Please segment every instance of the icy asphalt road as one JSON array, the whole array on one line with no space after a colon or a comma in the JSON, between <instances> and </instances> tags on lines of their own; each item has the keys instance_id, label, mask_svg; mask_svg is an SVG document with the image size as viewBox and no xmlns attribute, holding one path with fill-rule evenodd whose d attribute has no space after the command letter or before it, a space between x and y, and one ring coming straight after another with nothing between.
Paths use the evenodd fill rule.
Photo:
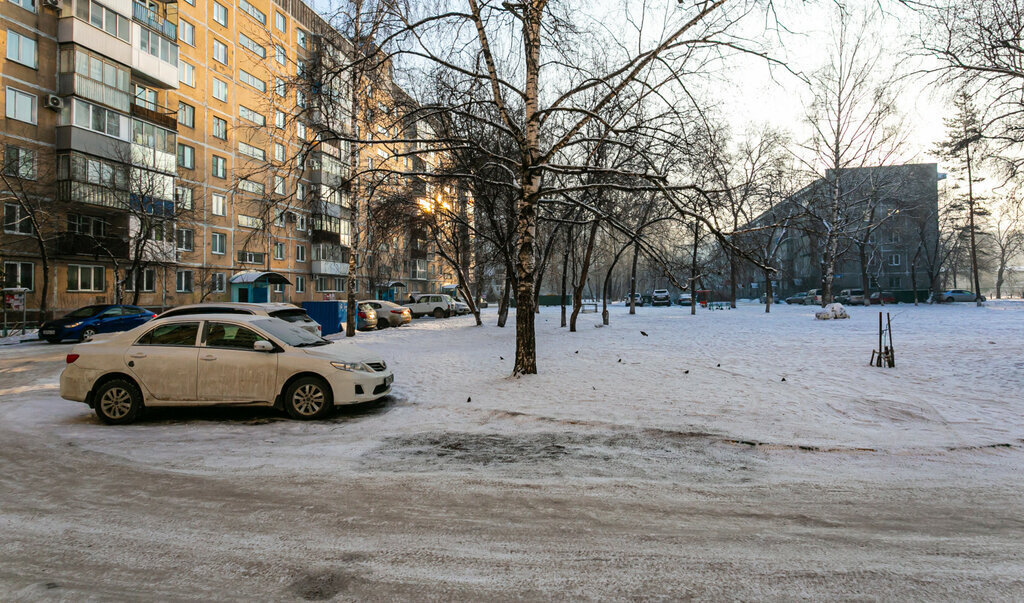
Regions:
<instances>
[{"instance_id":1,"label":"icy asphalt road","mask_svg":"<svg viewBox=\"0 0 1024 603\"><path fill-rule=\"evenodd\" d=\"M808 397L755 394L777 405L779 416L736 398L749 420L739 421L706 403L690 408L686 396L622 400L636 384L586 400L584 393L613 387L611 370L574 375L569 363L602 358L637 363L672 354L691 359L685 338L655 336L663 316L647 310L635 318L613 316L613 328L633 319L653 336L634 345L619 331L588 328L573 338L541 328L552 383L561 384L547 401L513 394L533 389L502 377L467 403L461 389L489 368L483 354L508 352L506 331L473 329L466 319L416 321L412 327L369 335L360 341L390 354L412 384L381 405L347 411L324 423L294 423L271 412L235 409L155 411L139 426L102 427L84 406L57 399L55 381L69 346L17 346L0 349L0 600L567 599L755 599L1024 600L1024 453L1019 444L1019 401L998 396L1000 384L989 384L985 400L951 420L951 407L921 405L933 378L913 374L900 412L870 416L858 399L874 396L873 383L863 384L851 399L832 398L837 417L821 418ZM694 375L723 363L736 373L697 382L694 397L703 401L738 395L736 383L770 368L751 369L763 352L757 324L770 324L780 348L822 335L779 335L781 328L804 328L798 310L783 308L774 323L740 313L714 319L740 340L727 356L687 361ZM1019 343L996 336L1014 323L995 313L984 353L1012 356L993 371L1011 391L1021 375L1006 372L1021 362ZM459 392L444 400L430 384L447 378L412 361L426 361L441 346L453 355L434 355L453 378L445 387ZM922 310L921 336L934 343L950 310ZM880 447L885 430L917 439ZM793 370L787 383L816 379ZM907 349L907 365L928 365ZM615 397L623 403L613 411L604 408Z\"/></svg>"}]
</instances>

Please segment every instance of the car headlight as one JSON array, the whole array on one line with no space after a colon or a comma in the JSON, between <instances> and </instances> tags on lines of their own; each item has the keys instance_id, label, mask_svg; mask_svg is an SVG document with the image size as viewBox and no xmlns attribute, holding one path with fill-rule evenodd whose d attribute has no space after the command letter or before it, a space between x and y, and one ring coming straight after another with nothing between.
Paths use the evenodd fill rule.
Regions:
<instances>
[{"instance_id":1,"label":"car headlight","mask_svg":"<svg viewBox=\"0 0 1024 603\"><path fill-rule=\"evenodd\" d=\"M84 323L80 322L76 322L68 325L67 324L65 328L74 328L79 326Z\"/></svg>"},{"instance_id":2,"label":"car headlight","mask_svg":"<svg viewBox=\"0 0 1024 603\"><path fill-rule=\"evenodd\" d=\"M332 360L331 365L335 368L346 371L374 372L369 367L362 363L354 362L333 362Z\"/></svg>"}]
</instances>

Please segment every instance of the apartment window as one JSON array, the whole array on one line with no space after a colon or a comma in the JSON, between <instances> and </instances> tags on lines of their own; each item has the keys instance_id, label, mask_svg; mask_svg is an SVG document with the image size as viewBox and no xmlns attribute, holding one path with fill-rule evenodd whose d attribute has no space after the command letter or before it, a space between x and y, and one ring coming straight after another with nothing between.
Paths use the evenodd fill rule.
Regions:
<instances>
[{"instance_id":1,"label":"apartment window","mask_svg":"<svg viewBox=\"0 0 1024 603\"><path fill-rule=\"evenodd\" d=\"M283 46L279 45L275 45L275 60L281 65L285 65L287 59L285 50Z\"/></svg>"},{"instance_id":2,"label":"apartment window","mask_svg":"<svg viewBox=\"0 0 1024 603\"><path fill-rule=\"evenodd\" d=\"M261 196L265 194L265 186L261 183L247 179L240 179L238 182L238 188L240 190Z\"/></svg>"},{"instance_id":3,"label":"apartment window","mask_svg":"<svg viewBox=\"0 0 1024 603\"><path fill-rule=\"evenodd\" d=\"M211 194L211 214L219 216L226 216L226 198L224 195L216 194Z\"/></svg>"},{"instance_id":4,"label":"apartment window","mask_svg":"<svg viewBox=\"0 0 1024 603\"><path fill-rule=\"evenodd\" d=\"M366 166L368 170L372 170L373 168L373 158L371 157L367 157L366 162Z\"/></svg>"},{"instance_id":5,"label":"apartment window","mask_svg":"<svg viewBox=\"0 0 1024 603\"><path fill-rule=\"evenodd\" d=\"M275 26L278 31L285 32L286 30L286 19L285 15L279 12L275 12Z\"/></svg>"},{"instance_id":6,"label":"apartment window","mask_svg":"<svg viewBox=\"0 0 1024 603\"><path fill-rule=\"evenodd\" d=\"M139 48L143 51L164 61L176 66L178 65L178 47L173 43L159 34L146 28L140 28Z\"/></svg>"},{"instance_id":7,"label":"apartment window","mask_svg":"<svg viewBox=\"0 0 1024 603\"><path fill-rule=\"evenodd\" d=\"M213 15L214 21L227 28L227 23L228 13L227 8L220 4L221 3L214 2L214 8Z\"/></svg>"},{"instance_id":8,"label":"apartment window","mask_svg":"<svg viewBox=\"0 0 1024 603\"><path fill-rule=\"evenodd\" d=\"M274 157L276 161L284 161L285 153L285 146L279 143L273 143L274 153Z\"/></svg>"},{"instance_id":9,"label":"apartment window","mask_svg":"<svg viewBox=\"0 0 1024 603\"><path fill-rule=\"evenodd\" d=\"M264 115L247 107L240 105L239 108L239 116L244 119L260 126L264 126L266 121Z\"/></svg>"},{"instance_id":10,"label":"apartment window","mask_svg":"<svg viewBox=\"0 0 1024 603\"><path fill-rule=\"evenodd\" d=\"M300 90L296 90L296 103L298 107L305 108L306 106L306 99L305 94Z\"/></svg>"},{"instance_id":11,"label":"apartment window","mask_svg":"<svg viewBox=\"0 0 1024 603\"><path fill-rule=\"evenodd\" d=\"M261 161L265 160L265 151L259 148L240 141L238 144L238 148L239 152L247 156L257 159Z\"/></svg>"},{"instance_id":12,"label":"apartment window","mask_svg":"<svg viewBox=\"0 0 1024 603\"><path fill-rule=\"evenodd\" d=\"M105 270L103 266L80 265L68 265L67 287L67 291L72 292L103 291L105 286L104 280L105 274Z\"/></svg>"},{"instance_id":13,"label":"apartment window","mask_svg":"<svg viewBox=\"0 0 1024 603\"><path fill-rule=\"evenodd\" d=\"M303 200L305 197L305 185L301 182L296 183L296 198L299 200ZM300 224L304 224L305 216L300 216ZM300 226L299 230L305 230L305 226Z\"/></svg>"},{"instance_id":14,"label":"apartment window","mask_svg":"<svg viewBox=\"0 0 1024 603\"><path fill-rule=\"evenodd\" d=\"M898 289L902 287L902 278L898 276L894 276L889 278L889 287L892 288Z\"/></svg>"},{"instance_id":15,"label":"apartment window","mask_svg":"<svg viewBox=\"0 0 1024 603\"><path fill-rule=\"evenodd\" d=\"M193 209L193 190L186 187L179 186L175 188L175 201L178 208L180 209L189 211Z\"/></svg>"},{"instance_id":16,"label":"apartment window","mask_svg":"<svg viewBox=\"0 0 1024 603\"><path fill-rule=\"evenodd\" d=\"M34 290L34 264L27 262L4 262L4 287L11 288L24 288L30 290Z\"/></svg>"},{"instance_id":17,"label":"apartment window","mask_svg":"<svg viewBox=\"0 0 1024 603\"><path fill-rule=\"evenodd\" d=\"M74 99L74 126L88 129L115 137L125 139L128 133L128 118L114 111L84 102L78 99ZM125 133L122 137L122 126ZM135 122L139 125L143 122Z\"/></svg>"},{"instance_id":18,"label":"apartment window","mask_svg":"<svg viewBox=\"0 0 1024 603\"><path fill-rule=\"evenodd\" d=\"M305 246L300 244L296 246L296 262L306 262L306 251Z\"/></svg>"},{"instance_id":19,"label":"apartment window","mask_svg":"<svg viewBox=\"0 0 1024 603\"><path fill-rule=\"evenodd\" d=\"M222 255L226 253L226 241L227 237L226 234L215 232L211 234L211 251L213 254Z\"/></svg>"},{"instance_id":20,"label":"apartment window","mask_svg":"<svg viewBox=\"0 0 1024 603\"><path fill-rule=\"evenodd\" d=\"M151 268L141 271L141 274L134 272L129 272L125 274L124 288L128 291L135 291L137 286L141 287L140 291L147 292L154 292L156 289L156 270Z\"/></svg>"},{"instance_id":21,"label":"apartment window","mask_svg":"<svg viewBox=\"0 0 1024 603\"><path fill-rule=\"evenodd\" d=\"M194 6L195 6L195 0L185 0L189 5Z\"/></svg>"},{"instance_id":22,"label":"apartment window","mask_svg":"<svg viewBox=\"0 0 1024 603\"><path fill-rule=\"evenodd\" d=\"M889 266L900 266L901 262L901 256L898 254L891 254L889 260Z\"/></svg>"},{"instance_id":23,"label":"apartment window","mask_svg":"<svg viewBox=\"0 0 1024 603\"><path fill-rule=\"evenodd\" d=\"M34 13L36 12L35 4L35 0L10 0L10 2L23 8L24 9Z\"/></svg>"},{"instance_id":24,"label":"apartment window","mask_svg":"<svg viewBox=\"0 0 1024 603\"><path fill-rule=\"evenodd\" d=\"M178 118L178 123L190 128L194 128L195 114L195 108L189 104L179 101Z\"/></svg>"},{"instance_id":25,"label":"apartment window","mask_svg":"<svg viewBox=\"0 0 1024 603\"><path fill-rule=\"evenodd\" d=\"M305 276L295 276L295 293L305 293Z\"/></svg>"},{"instance_id":26,"label":"apartment window","mask_svg":"<svg viewBox=\"0 0 1024 603\"><path fill-rule=\"evenodd\" d=\"M31 180L36 179L36 151L11 145L7 145L4 150L3 174L12 177Z\"/></svg>"},{"instance_id":27,"label":"apartment window","mask_svg":"<svg viewBox=\"0 0 1024 603\"><path fill-rule=\"evenodd\" d=\"M283 97L286 96L286 85L283 79L279 78L275 78L275 93L279 96Z\"/></svg>"},{"instance_id":28,"label":"apartment window","mask_svg":"<svg viewBox=\"0 0 1024 603\"><path fill-rule=\"evenodd\" d=\"M176 244L178 250L187 251L193 251L194 247L194 231L191 229L178 229L176 232Z\"/></svg>"},{"instance_id":29,"label":"apartment window","mask_svg":"<svg viewBox=\"0 0 1024 603\"><path fill-rule=\"evenodd\" d=\"M191 293L193 290L193 270L178 270L176 273L176 292Z\"/></svg>"},{"instance_id":30,"label":"apartment window","mask_svg":"<svg viewBox=\"0 0 1024 603\"><path fill-rule=\"evenodd\" d=\"M211 287L213 292L217 293L221 293L226 291L226 277L225 273L212 273L211 278Z\"/></svg>"},{"instance_id":31,"label":"apartment window","mask_svg":"<svg viewBox=\"0 0 1024 603\"><path fill-rule=\"evenodd\" d=\"M239 0L238 7L244 12L248 14L262 25L266 24L266 15L245 0Z\"/></svg>"},{"instance_id":32,"label":"apartment window","mask_svg":"<svg viewBox=\"0 0 1024 603\"><path fill-rule=\"evenodd\" d=\"M76 17L102 30L127 42L130 42L130 24L129 19L116 13L93 1L87 0L77 0L76 5Z\"/></svg>"},{"instance_id":33,"label":"apartment window","mask_svg":"<svg viewBox=\"0 0 1024 603\"><path fill-rule=\"evenodd\" d=\"M300 140L305 140L307 135L306 125L300 121L296 121L296 134Z\"/></svg>"},{"instance_id":34,"label":"apartment window","mask_svg":"<svg viewBox=\"0 0 1024 603\"><path fill-rule=\"evenodd\" d=\"M265 253L243 251L239 251L237 255L238 262L241 263L263 264L265 261Z\"/></svg>"},{"instance_id":35,"label":"apartment window","mask_svg":"<svg viewBox=\"0 0 1024 603\"><path fill-rule=\"evenodd\" d=\"M9 29L7 31L7 58L11 60L34 69L38 67L37 58L37 44L36 40L18 33Z\"/></svg>"},{"instance_id":36,"label":"apartment window","mask_svg":"<svg viewBox=\"0 0 1024 603\"><path fill-rule=\"evenodd\" d=\"M178 34L179 40L191 46L195 47L195 30L194 25L184 20L179 20Z\"/></svg>"},{"instance_id":37,"label":"apartment window","mask_svg":"<svg viewBox=\"0 0 1024 603\"><path fill-rule=\"evenodd\" d=\"M37 119L37 113L36 96L11 87L6 87L6 117L28 123L35 124Z\"/></svg>"},{"instance_id":38,"label":"apartment window","mask_svg":"<svg viewBox=\"0 0 1024 603\"><path fill-rule=\"evenodd\" d=\"M286 222L285 216L286 212L282 211L278 211L280 212L276 212L274 220L274 225L280 227L284 227Z\"/></svg>"},{"instance_id":39,"label":"apartment window","mask_svg":"<svg viewBox=\"0 0 1024 603\"><path fill-rule=\"evenodd\" d=\"M285 257L285 243L274 243L274 260L283 260Z\"/></svg>"},{"instance_id":40,"label":"apartment window","mask_svg":"<svg viewBox=\"0 0 1024 603\"><path fill-rule=\"evenodd\" d=\"M278 195L285 195L285 180L283 176L274 175L274 193Z\"/></svg>"},{"instance_id":41,"label":"apartment window","mask_svg":"<svg viewBox=\"0 0 1024 603\"><path fill-rule=\"evenodd\" d=\"M307 48L307 33L300 29L296 30L297 43L299 47L303 48Z\"/></svg>"},{"instance_id":42,"label":"apartment window","mask_svg":"<svg viewBox=\"0 0 1024 603\"><path fill-rule=\"evenodd\" d=\"M218 40L213 40L213 58L218 62L225 65L227 64L227 46Z\"/></svg>"},{"instance_id":43,"label":"apartment window","mask_svg":"<svg viewBox=\"0 0 1024 603\"><path fill-rule=\"evenodd\" d=\"M222 140L226 140L227 136L227 123L224 119L214 116L212 119L212 134L213 136Z\"/></svg>"},{"instance_id":44,"label":"apartment window","mask_svg":"<svg viewBox=\"0 0 1024 603\"><path fill-rule=\"evenodd\" d=\"M68 214L67 219L67 228L68 232L83 234L95 237L101 237L106 236L108 227L107 222L100 218L90 216L75 214Z\"/></svg>"},{"instance_id":45,"label":"apartment window","mask_svg":"<svg viewBox=\"0 0 1024 603\"><path fill-rule=\"evenodd\" d=\"M239 44L244 48L252 52L261 58L266 58L266 49L251 38L241 32L239 35Z\"/></svg>"},{"instance_id":46,"label":"apartment window","mask_svg":"<svg viewBox=\"0 0 1024 603\"><path fill-rule=\"evenodd\" d=\"M179 62L179 81L184 84L191 87L195 87L195 67L184 61Z\"/></svg>"},{"instance_id":47,"label":"apartment window","mask_svg":"<svg viewBox=\"0 0 1024 603\"><path fill-rule=\"evenodd\" d=\"M283 111L275 110L275 126L282 129L285 127L286 119L286 115Z\"/></svg>"},{"instance_id":48,"label":"apartment window","mask_svg":"<svg viewBox=\"0 0 1024 603\"><path fill-rule=\"evenodd\" d=\"M24 210L20 204L14 203L8 203L4 205L4 231L9 233L20 234L33 234L34 230L28 213Z\"/></svg>"},{"instance_id":49,"label":"apartment window","mask_svg":"<svg viewBox=\"0 0 1024 603\"><path fill-rule=\"evenodd\" d=\"M195 150L192 146L181 144L177 144L177 165L182 168L189 169L195 169Z\"/></svg>"},{"instance_id":50,"label":"apartment window","mask_svg":"<svg viewBox=\"0 0 1024 603\"><path fill-rule=\"evenodd\" d=\"M212 173L215 178L226 179L226 158L214 155L212 157Z\"/></svg>"},{"instance_id":51,"label":"apartment window","mask_svg":"<svg viewBox=\"0 0 1024 603\"><path fill-rule=\"evenodd\" d=\"M153 111L157 111L157 91L136 84L132 84L134 103L137 105ZM105 99L99 99L101 102Z\"/></svg>"},{"instance_id":52,"label":"apartment window","mask_svg":"<svg viewBox=\"0 0 1024 603\"><path fill-rule=\"evenodd\" d=\"M243 70L239 70L239 80L261 92L266 92L266 83L253 75Z\"/></svg>"},{"instance_id":53,"label":"apartment window","mask_svg":"<svg viewBox=\"0 0 1024 603\"><path fill-rule=\"evenodd\" d=\"M212 84L212 94L215 99L225 102L227 101L227 83L214 77Z\"/></svg>"}]
</instances>

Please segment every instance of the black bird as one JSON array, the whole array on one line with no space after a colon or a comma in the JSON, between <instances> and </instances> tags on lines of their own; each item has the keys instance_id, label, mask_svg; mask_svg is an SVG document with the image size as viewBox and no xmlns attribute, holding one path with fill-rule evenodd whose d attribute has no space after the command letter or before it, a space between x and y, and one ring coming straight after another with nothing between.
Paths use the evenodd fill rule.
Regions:
<instances>
[{"instance_id":1,"label":"black bird","mask_svg":"<svg viewBox=\"0 0 1024 603\"><path fill-rule=\"evenodd\" d=\"M684 370L684 374L688 374L689 372L688 368L687 370Z\"/></svg>"},{"instance_id":2,"label":"black bird","mask_svg":"<svg viewBox=\"0 0 1024 603\"><path fill-rule=\"evenodd\" d=\"M646 337L649 335L646 332L642 331L640 331L641 335Z\"/></svg>"},{"instance_id":3,"label":"black bird","mask_svg":"<svg viewBox=\"0 0 1024 603\"><path fill-rule=\"evenodd\" d=\"M578 349L576 352L575 350L575 354L578 354L579 353Z\"/></svg>"},{"instance_id":4,"label":"black bird","mask_svg":"<svg viewBox=\"0 0 1024 603\"><path fill-rule=\"evenodd\" d=\"M721 365L719 362L716 366L716 367L720 367Z\"/></svg>"},{"instance_id":5,"label":"black bird","mask_svg":"<svg viewBox=\"0 0 1024 603\"><path fill-rule=\"evenodd\" d=\"M782 377L781 381L784 382L786 381L786 378L784 377Z\"/></svg>"},{"instance_id":6,"label":"black bird","mask_svg":"<svg viewBox=\"0 0 1024 603\"><path fill-rule=\"evenodd\" d=\"M622 360L620 357L618 360L619 364L620 362L621 364Z\"/></svg>"},{"instance_id":7,"label":"black bird","mask_svg":"<svg viewBox=\"0 0 1024 603\"><path fill-rule=\"evenodd\" d=\"M466 403L467 401L467 403L471 402L471 397L467 397Z\"/></svg>"},{"instance_id":8,"label":"black bird","mask_svg":"<svg viewBox=\"0 0 1024 603\"><path fill-rule=\"evenodd\" d=\"M499 357L500 360L504 360L504 358L500 356Z\"/></svg>"}]
</instances>

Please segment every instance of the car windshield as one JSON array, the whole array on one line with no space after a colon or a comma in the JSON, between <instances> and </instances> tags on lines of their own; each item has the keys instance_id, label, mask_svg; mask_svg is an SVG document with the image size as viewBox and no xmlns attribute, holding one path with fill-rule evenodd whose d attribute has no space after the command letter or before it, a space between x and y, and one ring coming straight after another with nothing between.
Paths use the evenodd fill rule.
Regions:
<instances>
[{"instance_id":1,"label":"car windshield","mask_svg":"<svg viewBox=\"0 0 1024 603\"><path fill-rule=\"evenodd\" d=\"M89 318L97 315L109 306L103 305L95 305L93 306L88 306L77 309L67 314L64 318Z\"/></svg>"},{"instance_id":2,"label":"car windshield","mask_svg":"<svg viewBox=\"0 0 1024 603\"><path fill-rule=\"evenodd\" d=\"M311 321L304 309L295 309L290 309L271 312L270 316L292 323L311 322Z\"/></svg>"},{"instance_id":3,"label":"car windshield","mask_svg":"<svg viewBox=\"0 0 1024 603\"><path fill-rule=\"evenodd\" d=\"M274 318L253 320L253 325L265 331L286 344L295 347L307 347L325 345L332 343L292 323L287 322Z\"/></svg>"}]
</instances>

